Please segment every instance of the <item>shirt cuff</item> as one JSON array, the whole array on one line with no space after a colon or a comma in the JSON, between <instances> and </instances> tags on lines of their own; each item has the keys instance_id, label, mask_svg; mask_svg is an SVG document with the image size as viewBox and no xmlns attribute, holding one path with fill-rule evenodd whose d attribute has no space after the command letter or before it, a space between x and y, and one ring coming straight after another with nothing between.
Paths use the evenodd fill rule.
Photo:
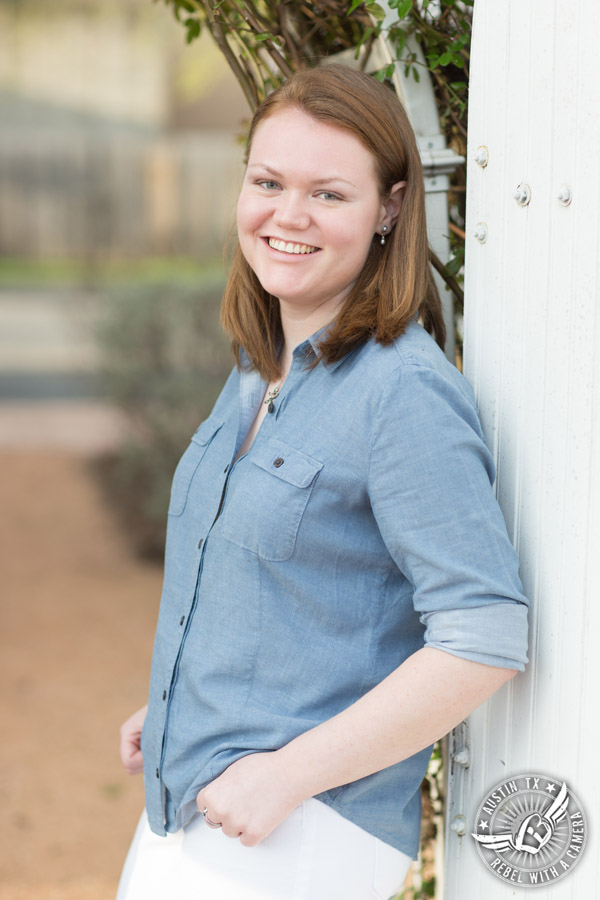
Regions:
<instances>
[{"instance_id":1,"label":"shirt cuff","mask_svg":"<svg viewBox=\"0 0 600 900\"><path fill-rule=\"evenodd\" d=\"M524 604L512 602L496 602L473 608L444 610L422 614L421 621L426 627L424 638L426 646L446 651L465 659L493 666L515 669L523 671L527 661L527 608Z\"/></svg>"}]
</instances>

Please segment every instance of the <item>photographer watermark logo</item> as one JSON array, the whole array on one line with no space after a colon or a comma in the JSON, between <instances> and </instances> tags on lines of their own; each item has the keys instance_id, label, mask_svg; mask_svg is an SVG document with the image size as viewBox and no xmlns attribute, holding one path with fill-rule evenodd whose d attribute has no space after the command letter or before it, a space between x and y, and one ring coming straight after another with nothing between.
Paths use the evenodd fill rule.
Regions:
<instances>
[{"instance_id":1,"label":"photographer watermark logo","mask_svg":"<svg viewBox=\"0 0 600 900\"><path fill-rule=\"evenodd\" d=\"M577 863L585 848L587 828L584 812L578 800L563 781L539 775L518 775L501 782L488 793L479 807L473 833L479 853L489 869L502 880L524 887L533 887L555 882L569 873Z\"/></svg>"}]
</instances>

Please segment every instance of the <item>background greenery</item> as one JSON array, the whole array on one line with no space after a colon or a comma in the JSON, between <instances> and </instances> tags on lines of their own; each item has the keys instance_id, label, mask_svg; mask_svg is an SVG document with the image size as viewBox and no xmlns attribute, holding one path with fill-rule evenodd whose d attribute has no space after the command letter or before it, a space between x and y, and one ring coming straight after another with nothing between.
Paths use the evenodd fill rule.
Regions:
<instances>
[{"instance_id":1,"label":"background greenery","mask_svg":"<svg viewBox=\"0 0 600 900\"><path fill-rule=\"evenodd\" d=\"M224 283L222 273L208 269L192 284L172 281L116 287L108 289L106 304L98 335L103 351L105 381L109 394L126 415L130 425L128 438L116 454L98 461L98 471L137 551L145 557L161 559L163 555L167 508L172 475L178 459L197 426L209 413L231 367L232 356L219 324L219 307Z\"/></svg>"}]
</instances>

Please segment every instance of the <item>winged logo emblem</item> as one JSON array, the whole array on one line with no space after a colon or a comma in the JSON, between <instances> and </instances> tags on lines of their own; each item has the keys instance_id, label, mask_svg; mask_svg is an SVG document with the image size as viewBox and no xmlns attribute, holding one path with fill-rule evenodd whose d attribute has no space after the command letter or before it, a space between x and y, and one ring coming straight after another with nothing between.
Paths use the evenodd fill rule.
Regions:
<instances>
[{"instance_id":1,"label":"winged logo emblem","mask_svg":"<svg viewBox=\"0 0 600 900\"><path fill-rule=\"evenodd\" d=\"M542 813L536 812L529 813L520 824L516 832L509 832L487 835L471 834L484 848L501 853L507 850L511 850L536 855L551 839L557 825L566 814L569 799L566 785L564 781L558 794L546 811Z\"/></svg>"}]
</instances>

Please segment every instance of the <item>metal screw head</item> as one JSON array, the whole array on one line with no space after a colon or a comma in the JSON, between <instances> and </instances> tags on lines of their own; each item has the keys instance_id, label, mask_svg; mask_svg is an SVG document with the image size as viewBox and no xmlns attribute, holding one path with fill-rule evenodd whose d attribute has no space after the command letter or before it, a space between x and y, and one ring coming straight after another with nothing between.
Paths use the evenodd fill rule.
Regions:
<instances>
[{"instance_id":1,"label":"metal screw head","mask_svg":"<svg viewBox=\"0 0 600 900\"><path fill-rule=\"evenodd\" d=\"M476 240L484 244L487 239L487 228L485 223L479 222L476 226L473 233Z\"/></svg>"},{"instance_id":2,"label":"metal screw head","mask_svg":"<svg viewBox=\"0 0 600 900\"><path fill-rule=\"evenodd\" d=\"M484 145L480 145L477 149L474 156L474 160L480 167L484 168L487 166L489 159L489 153L488 148Z\"/></svg>"},{"instance_id":3,"label":"metal screw head","mask_svg":"<svg viewBox=\"0 0 600 900\"><path fill-rule=\"evenodd\" d=\"M569 206L572 200L572 196L570 188L566 185L561 185L557 194L557 198L562 205L565 206Z\"/></svg>"},{"instance_id":4,"label":"metal screw head","mask_svg":"<svg viewBox=\"0 0 600 900\"><path fill-rule=\"evenodd\" d=\"M526 206L530 203L531 197L531 191L529 185L521 182L516 189L513 195L514 198L520 206Z\"/></svg>"},{"instance_id":5,"label":"metal screw head","mask_svg":"<svg viewBox=\"0 0 600 900\"><path fill-rule=\"evenodd\" d=\"M466 822L465 817L461 815L456 815L450 827L450 829L458 835L461 836L466 833Z\"/></svg>"},{"instance_id":6,"label":"metal screw head","mask_svg":"<svg viewBox=\"0 0 600 900\"><path fill-rule=\"evenodd\" d=\"M465 748L460 751L454 755L454 761L458 764L465 767L469 766L470 760L470 754L468 749Z\"/></svg>"}]
</instances>

